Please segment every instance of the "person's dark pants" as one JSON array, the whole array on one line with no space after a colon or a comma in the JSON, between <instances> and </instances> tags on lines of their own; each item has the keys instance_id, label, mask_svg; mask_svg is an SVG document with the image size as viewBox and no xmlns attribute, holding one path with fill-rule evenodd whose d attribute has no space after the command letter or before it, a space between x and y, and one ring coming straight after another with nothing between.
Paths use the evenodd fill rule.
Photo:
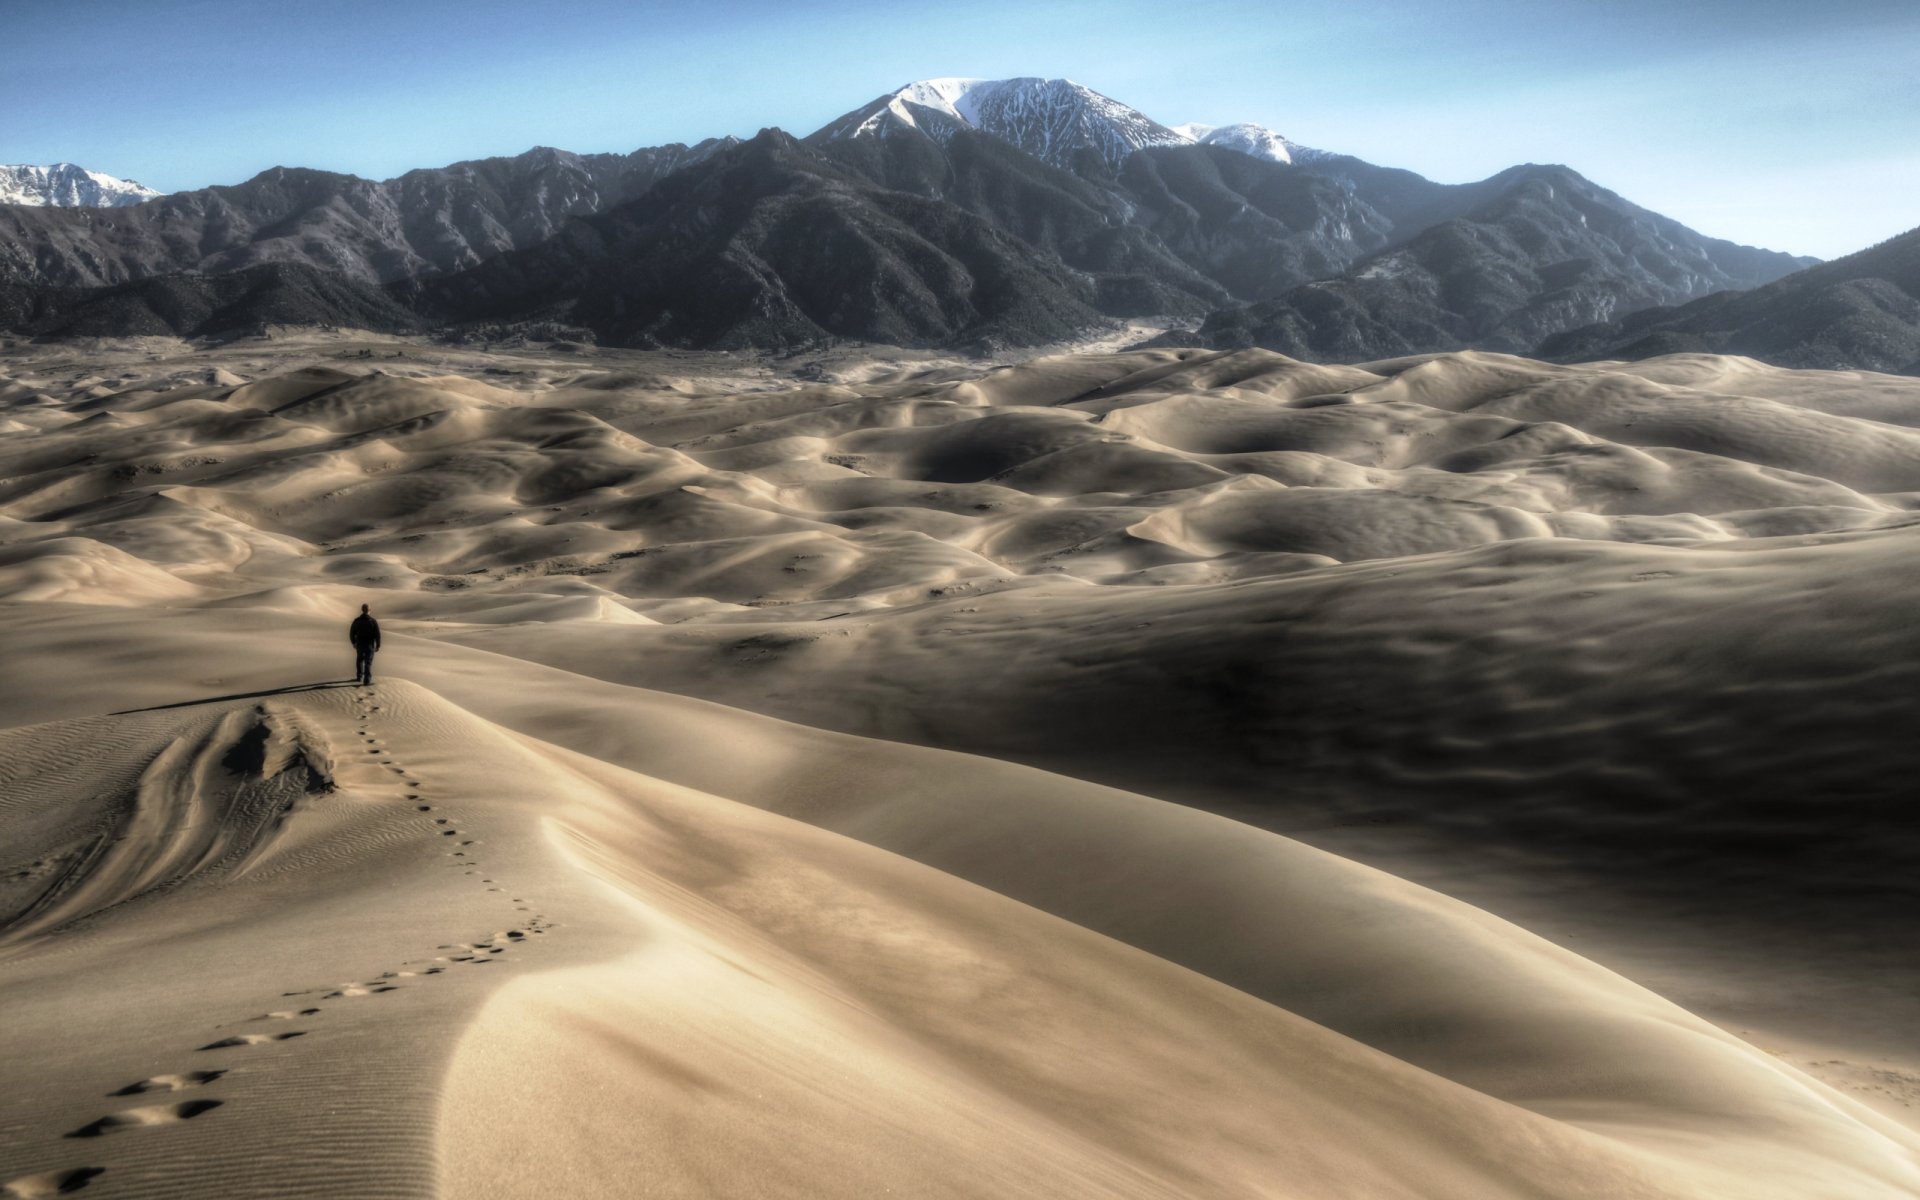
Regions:
<instances>
[{"instance_id":1,"label":"person's dark pants","mask_svg":"<svg viewBox=\"0 0 1920 1200\"><path fill-rule=\"evenodd\" d=\"M375 652L372 647L356 647L356 683L365 684L371 684L371 671L373 659Z\"/></svg>"}]
</instances>

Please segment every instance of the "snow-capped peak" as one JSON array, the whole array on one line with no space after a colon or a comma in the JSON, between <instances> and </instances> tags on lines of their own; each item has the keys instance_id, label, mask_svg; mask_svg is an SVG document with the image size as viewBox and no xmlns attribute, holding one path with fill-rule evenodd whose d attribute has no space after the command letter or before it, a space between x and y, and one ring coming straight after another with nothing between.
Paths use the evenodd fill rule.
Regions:
<instances>
[{"instance_id":1,"label":"snow-capped peak","mask_svg":"<svg viewBox=\"0 0 1920 1200\"><path fill-rule=\"evenodd\" d=\"M1189 140L1131 108L1070 80L1030 78L992 80L941 78L910 83L829 124L813 136L818 140L891 136L911 129L943 141L964 127L995 135L1056 166L1067 166L1078 152L1092 150L1112 168L1134 151L1147 146L1184 144Z\"/></svg>"},{"instance_id":2,"label":"snow-capped peak","mask_svg":"<svg viewBox=\"0 0 1920 1200\"><path fill-rule=\"evenodd\" d=\"M1196 123L1187 123L1171 127L1194 144L1215 145L1259 158L1282 162L1299 162L1328 157L1328 153L1294 143L1272 129L1254 123L1241 123L1219 126Z\"/></svg>"},{"instance_id":3,"label":"snow-capped peak","mask_svg":"<svg viewBox=\"0 0 1920 1200\"><path fill-rule=\"evenodd\" d=\"M50 165L0 165L0 204L69 207L120 207L138 204L162 196L162 192L137 183L63 162Z\"/></svg>"},{"instance_id":4,"label":"snow-capped peak","mask_svg":"<svg viewBox=\"0 0 1920 1200\"><path fill-rule=\"evenodd\" d=\"M943 142L963 128L995 135L1056 166L1069 167L1076 154L1091 149L1112 169L1135 150L1153 146L1204 144L1218 146L1263 159L1287 163L1328 157L1327 153L1298 145L1270 129L1250 122L1220 126L1193 123L1168 127L1125 105L1068 79L1018 78L998 81L953 77L916 81L885 95L823 127L810 140L827 141L917 132Z\"/></svg>"}]
</instances>

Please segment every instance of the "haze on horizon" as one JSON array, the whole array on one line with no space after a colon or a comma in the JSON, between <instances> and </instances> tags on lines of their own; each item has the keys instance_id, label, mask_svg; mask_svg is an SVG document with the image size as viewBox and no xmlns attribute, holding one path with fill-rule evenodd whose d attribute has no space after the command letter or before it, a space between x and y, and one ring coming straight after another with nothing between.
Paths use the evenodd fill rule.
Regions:
<instances>
[{"instance_id":1,"label":"haze on horizon","mask_svg":"<svg viewBox=\"0 0 1920 1200\"><path fill-rule=\"evenodd\" d=\"M1910 198L1920 190L1920 150L1911 137L1920 96L1910 53L1920 42L1920 9L1898 0L1838 0L1815 11L1786 0L1707 0L1701 3L1468 0L1439 10L1408 0L1351 8L1324 1L1202 0L1173 21L1144 0L1039 4L986 0L963 9L911 13L869 0L791 7L764 0L637 4L585 0L556 15L497 0L426 0L397 12L368 0L335 0L294 9L212 0L160 5L121 0L20 0L0 20L0 162L74 162L171 191L240 181L272 165L308 166L377 177L545 144L577 151L616 151L777 126L799 135L913 78L1068 76L1169 123L1257 121L1300 141L1459 183L1523 162L1563 162L1629 198L1717 237L1820 257L1839 257L1920 224Z\"/></svg>"}]
</instances>

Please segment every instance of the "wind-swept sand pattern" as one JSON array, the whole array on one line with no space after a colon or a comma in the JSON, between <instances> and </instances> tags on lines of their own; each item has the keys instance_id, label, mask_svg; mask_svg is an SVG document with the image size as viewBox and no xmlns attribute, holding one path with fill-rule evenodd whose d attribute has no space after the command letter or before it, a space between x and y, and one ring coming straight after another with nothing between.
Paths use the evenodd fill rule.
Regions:
<instances>
[{"instance_id":1,"label":"wind-swept sand pattern","mask_svg":"<svg viewBox=\"0 0 1920 1200\"><path fill-rule=\"evenodd\" d=\"M1911 955L1887 940L1908 919L1914 845L1887 787L1908 765L1897 716L1916 660L1895 597L1916 560L1908 513L1920 481L1920 381L1786 372L1710 357L1560 368L1479 353L1342 368L1181 350L1059 357L997 367L897 358L784 364L682 355L505 356L322 342L197 353L105 347L87 364L38 347L0 359L0 650L11 686L0 697L0 991L10 1083L0 1097L0 1185L13 1197L728 1195L1867 1198L1920 1196L1920 1139L1911 1128ZM365 602L387 627L373 688L348 687L345 622ZM1720 945L1742 916L1777 928L1758 948Z\"/></svg>"}]
</instances>

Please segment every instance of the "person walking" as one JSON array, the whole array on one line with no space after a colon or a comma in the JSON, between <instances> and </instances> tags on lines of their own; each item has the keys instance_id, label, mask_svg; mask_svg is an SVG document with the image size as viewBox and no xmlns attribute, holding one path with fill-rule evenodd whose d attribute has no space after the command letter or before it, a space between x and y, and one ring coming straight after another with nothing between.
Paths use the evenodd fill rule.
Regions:
<instances>
[{"instance_id":1,"label":"person walking","mask_svg":"<svg viewBox=\"0 0 1920 1200\"><path fill-rule=\"evenodd\" d=\"M356 684L371 685L371 671L374 654L380 649L381 637L378 623L370 614L368 605L362 604L360 614L351 624L348 637L356 650Z\"/></svg>"}]
</instances>

